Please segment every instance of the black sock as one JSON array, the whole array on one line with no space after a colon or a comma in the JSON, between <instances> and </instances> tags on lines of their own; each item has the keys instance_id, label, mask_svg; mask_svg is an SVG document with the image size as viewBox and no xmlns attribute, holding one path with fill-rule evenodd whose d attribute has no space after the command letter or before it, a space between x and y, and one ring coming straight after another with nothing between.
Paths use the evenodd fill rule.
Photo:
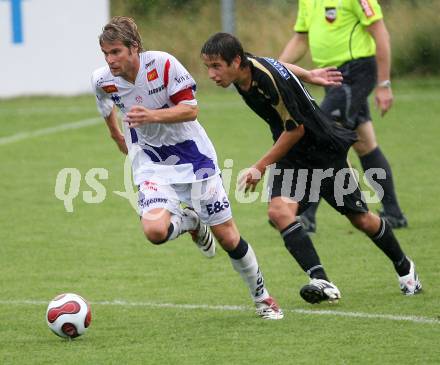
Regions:
<instances>
[{"instance_id":1,"label":"black sock","mask_svg":"<svg viewBox=\"0 0 440 365\"><path fill-rule=\"evenodd\" d=\"M299 222L294 222L280 232L287 249L301 267L311 278L322 279L329 281L329 280L322 266L318 255L309 236L304 230Z\"/></svg>"},{"instance_id":2,"label":"black sock","mask_svg":"<svg viewBox=\"0 0 440 365\"><path fill-rule=\"evenodd\" d=\"M378 232L371 239L386 255L393 263L395 269L399 276L403 276L408 274L410 269L410 262L406 257L399 244L391 228L385 219L381 218L381 224Z\"/></svg>"},{"instance_id":3,"label":"black sock","mask_svg":"<svg viewBox=\"0 0 440 365\"><path fill-rule=\"evenodd\" d=\"M244 257L246 254L248 250L248 243L241 237L240 236L240 240L237 246L233 251L229 251L227 252L230 257L236 260L238 260Z\"/></svg>"},{"instance_id":4,"label":"black sock","mask_svg":"<svg viewBox=\"0 0 440 365\"><path fill-rule=\"evenodd\" d=\"M386 158L382 152L378 146L377 148L372 151L366 155L360 157L360 161L364 171L366 171L371 168L380 168L384 170L386 174L386 179L378 179L373 181L371 185L378 184L382 187L384 194L382 201L383 208L385 213L393 216L400 217L402 213L398 203L395 191L392 174L391 168ZM370 180L371 180L371 176L367 176Z\"/></svg>"},{"instance_id":5,"label":"black sock","mask_svg":"<svg viewBox=\"0 0 440 365\"><path fill-rule=\"evenodd\" d=\"M173 224L171 222L168 228L167 237L164 242L167 242L165 241L169 240L170 237L174 231L175 228Z\"/></svg>"}]
</instances>

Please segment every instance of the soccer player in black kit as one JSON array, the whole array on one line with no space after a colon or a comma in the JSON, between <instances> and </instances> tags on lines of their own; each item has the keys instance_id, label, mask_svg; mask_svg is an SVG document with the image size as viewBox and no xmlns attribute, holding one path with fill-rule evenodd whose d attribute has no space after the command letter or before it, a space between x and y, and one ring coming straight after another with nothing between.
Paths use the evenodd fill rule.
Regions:
<instances>
[{"instance_id":1,"label":"soccer player in black kit","mask_svg":"<svg viewBox=\"0 0 440 365\"><path fill-rule=\"evenodd\" d=\"M392 262L397 273L401 291L406 295L414 295L422 289L413 261L406 256L387 221L369 211L358 185L347 162L347 151L356 140L355 133L338 125L324 114L293 72L298 76L298 66L281 63L273 59L253 56L245 53L238 39L227 33L217 33L210 37L202 47L201 56L210 77L217 85L225 88L233 84L249 107L268 123L275 143L241 178L246 190L255 188L270 165L275 164L275 169L270 168L268 216L283 237L286 248L310 278L310 282L300 290L300 294L306 302L337 301L341 296L340 291L329 279L310 238L296 219L318 195L325 199L333 208L348 218L353 226L365 233L384 253Z\"/></svg>"}]
</instances>

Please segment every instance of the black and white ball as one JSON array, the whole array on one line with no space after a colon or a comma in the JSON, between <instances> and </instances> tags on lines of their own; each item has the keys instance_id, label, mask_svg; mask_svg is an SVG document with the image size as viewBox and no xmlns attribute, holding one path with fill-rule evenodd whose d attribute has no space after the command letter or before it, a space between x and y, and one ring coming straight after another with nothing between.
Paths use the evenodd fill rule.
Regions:
<instances>
[{"instance_id":1,"label":"black and white ball","mask_svg":"<svg viewBox=\"0 0 440 365\"><path fill-rule=\"evenodd\" d=\"M87 301L79 295L71 293L64 294L61 294L56 297L49 303L46 314L46 318L48 326L58 336L66 338L74 338L84 334L91 322L91 308Z\"/></svg>"}]
</instances>

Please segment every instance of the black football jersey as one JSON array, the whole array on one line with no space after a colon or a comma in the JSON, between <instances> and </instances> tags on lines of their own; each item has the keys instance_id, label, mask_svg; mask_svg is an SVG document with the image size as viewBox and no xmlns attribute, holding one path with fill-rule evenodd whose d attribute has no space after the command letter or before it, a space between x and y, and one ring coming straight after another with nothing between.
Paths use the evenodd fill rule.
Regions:
<instances>
[{"instance_id":1,"label":"black football jersey","mask_svg":"<svg viewBox=\"0 0 440 365\"><path fill-rule=\"evenodd\" d=\"M350 146L357 140L355 132L345 129L324 114L296 76L289 71L280 63L274 59L257 57L248 55L252 76L251 88L247 91L242 90L238 85L234 85L247 105L263 119L267 122L271 130L275 142L283 132L294 129L299 125L303 125L305 129L305 135L292 148L285 157L306 167L326 167L331 165L332 161L344 159Z\"/></svg>"}]
</instances>

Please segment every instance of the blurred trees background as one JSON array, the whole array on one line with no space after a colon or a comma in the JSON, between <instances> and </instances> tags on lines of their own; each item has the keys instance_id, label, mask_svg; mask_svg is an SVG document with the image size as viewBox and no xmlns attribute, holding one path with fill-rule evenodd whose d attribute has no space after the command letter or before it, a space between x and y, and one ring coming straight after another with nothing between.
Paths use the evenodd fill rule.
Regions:
<instances>
[{"instance_id":1,"label":"blurred trees background","mask_svg":"<svg viewBox=\"0 0 440 365\"><path fill-rule=\"evenodd\" d=\"M199 56L200 49L206 39L212 34L221 30L221 19L220 0L205 1L201 0L111 0L111 15L124 15L133 17L139 25L145 48L168 51L178 57L197 78L204 72ZM410 74L440 74L440 0L379 0L385 15L385 21L391 34L393 58L393 76L402 76ZM246 50L253 53L266 56L277 57L292 34L296 13L297 0L236 0L236 32ZM311 66L310 58L300 63L307 68Z\"/></svg>"}]
</instances>

